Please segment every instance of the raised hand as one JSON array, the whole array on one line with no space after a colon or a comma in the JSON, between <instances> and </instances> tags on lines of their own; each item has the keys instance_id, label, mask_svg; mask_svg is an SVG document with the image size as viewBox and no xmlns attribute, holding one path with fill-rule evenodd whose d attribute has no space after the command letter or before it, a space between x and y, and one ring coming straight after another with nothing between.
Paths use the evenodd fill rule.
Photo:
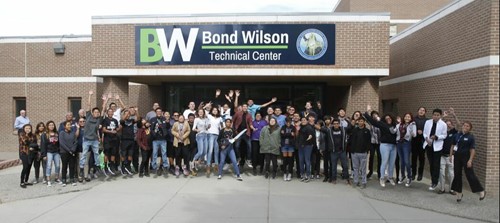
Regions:
<instances>
[{"instance_id":1,"label":"raised hand","mask_svg":"<svg viewBox=\"0 0 500 223\"><path fill-rule=\"evenodd\" d=\"M108 93L108 99L111 99L112 97L112 93Z\"/></svg>"},{"instance_id":2,"label":"raised hand","mask_svg":"<svg viewBox=\"0 0 500 223\"><path fill-rule=\"evenodd\" d=\"M237 98L238 97L240 96L240 90L235 90L235 94Z\"/></svg>"},{"instance_id":3,"label":"raised hand","mask_svg":"<svg viewBox=\"0 0 500 223\"><path fill-rule=\"evenodd\" d=\"M216 97L217 97L221 94L221 90L220 89L216 89Z\"/></svg>"},{"instance_id":4,"label":"raised hand","mask_svg":"<svg viewBox=\"0 0 500 223\"><path fill-rule=\"evenodd\" d=\"M115 96L116 101L117 100L121 99L120 98L120 97L117 93Z\"/></svg>"},{"instance_id":5,"label":"raised hand","mask_svg":"<svg viewBox=\"0 0 500 223\"><path fill-rule=\"evenodd\" d=\"M454 108L450 107L449 110L448 114L449 113L451 115L455 115L455 113Z\"/></svg>"},{"instance_id":6,"label":"raised hand","mask_svg":"<svg viewBox=\"0 0 500 223\"><path fill-rule=\"evenodd\" d=\"M102 96L102 100L105 101L108 99L106 95L104 93Z\"/></svg>"},{"instance_id":7,"label":"raised hand","mask_svg":"<svg viewBox=\"0 0 500 223\"><path fill-rule=\"evenodd\" d=\"M89 91L89 95L93 95L94 92L91 90Z\"/></svg>"},{"instance_id":8,"label":"raised hand","mask_svg":"<svg viewBox=\"0 0 500 223\"><path fill-rule=\"evenodd\" d=\"M232 98L234 94L234 91L232 90L230 90L228 94L229 97Z\"/></svg>"},{"instance_id":9,"label":"raised hand","mask_svg":"<svg viewBox=\"0 0 500 223\"><path fill-rule=\"evenodd\" d=\"M271 100L272 102L276 102L277 100L276 96L275 98L274 96Z\"/></svg>"}]
</instances>

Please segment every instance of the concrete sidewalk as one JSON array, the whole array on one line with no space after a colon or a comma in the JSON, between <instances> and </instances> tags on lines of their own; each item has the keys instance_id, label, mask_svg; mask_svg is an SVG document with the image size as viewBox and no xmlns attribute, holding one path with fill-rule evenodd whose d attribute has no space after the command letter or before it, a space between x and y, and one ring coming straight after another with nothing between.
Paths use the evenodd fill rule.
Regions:
<instances>
[{"instance_id":1,"label":"concrete sidewalk","mask_svg":"<svg viewBox=\"0 0 500 223\"><path fill-rule=\"evenodd\" d=\"M0 214L3 222L46 222L61 219L69 219L73 222L159 222L238 222L421 222L425 221L440 222L479 222L475 220L455 217L465 209L479 206L486 211L468 217L475 217L479 214L485 214L490 217L489 221L498 222L498 200L487 198L483 203L476 201L467 193L459 206L451 195L435 195L423 189L417 184L411 188L397 187L381 189L376 180L370 181L367 189L363 190L340 183L334 185L315 181L303 183L297 181L285 182L280 178L268 181L261 176L244 176L244 182L238 182L228 172L221 181L214 177L176 178L171 175L167 178L161 177L140 178L136 176L129 178L115 177L108 181L96 180L87 183L64 187L58 185L48 188L42 183L23 189L18 186L20 166L0 171L0 198L4 203L0 204ZM441 204L444 210L452 210L447 215L397 204L401 200L417 198L430 199L428 203ZM390 202L378 201L368 197L391 200ZM494 209L491 213L485 213ZM418 200L414 202L420 204Z\"/></svg>"}]
</instances>

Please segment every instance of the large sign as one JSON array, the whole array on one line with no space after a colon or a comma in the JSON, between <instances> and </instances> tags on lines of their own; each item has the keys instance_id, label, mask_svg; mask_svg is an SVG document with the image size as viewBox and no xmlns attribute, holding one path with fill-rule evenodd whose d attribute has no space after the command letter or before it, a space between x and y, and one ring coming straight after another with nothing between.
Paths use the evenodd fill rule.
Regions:
<instances>
[{"instance_id":1,"label":"large sign","mask_svg":"<svg viewBox=\"0 0 500 223\"><path fill-rule=\"evenodd\" d=\"M331 65L335 64L335 24L240 24L238 25L197 25L149 26L135 26L136 50L135 55L136 65L145 65L228 64L284 64Z\"/></svg>"}]
</instances>

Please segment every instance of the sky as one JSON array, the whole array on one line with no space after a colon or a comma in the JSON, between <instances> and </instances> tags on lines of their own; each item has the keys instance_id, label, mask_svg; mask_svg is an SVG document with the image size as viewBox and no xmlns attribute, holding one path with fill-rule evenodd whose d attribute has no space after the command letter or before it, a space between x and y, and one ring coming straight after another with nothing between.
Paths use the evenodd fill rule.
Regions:
<instances>
[{"instance_id":1,"label":"sky","mask_svg":"<svg viewBox=\"0 0 500 223\"><path fill-rule=\"evenodd\" d=\"M245 1L239 0L182 0L178 1L168 0L90 0L84 1L58 0L0 0L0 36L31 36L54 35L91 35L91 16L123 15L176 14L237 13L282 12L331 12L338 0L249 0Z\"/></svg>"}]
</instances>

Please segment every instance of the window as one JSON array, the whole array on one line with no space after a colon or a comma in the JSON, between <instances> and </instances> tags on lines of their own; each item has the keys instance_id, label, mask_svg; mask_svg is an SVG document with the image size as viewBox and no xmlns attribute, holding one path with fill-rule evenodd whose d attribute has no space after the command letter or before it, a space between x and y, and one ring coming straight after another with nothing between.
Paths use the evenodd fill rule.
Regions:
<instances>
[{"instance_id":1,"label":"window","mask_svg":"<svg viewBox=\"0 0 500 223\"><path fill-rule=\"evenodd\" d=\"M68 97L69 107L69 112L70 110L73 114L73 117L78 117L78 113L81 108L81 97L70 97L69 99Z\"/></svg>"},{"instance_id":2,"label":"window","mask_svg":"<svg viewBox=\"0 0 500 223\"><path fill-rule=\"evenodd\" d=\"M398 113L398 105L397 107L398 100L396 99L392 99L388 100L382 100L383 112L384 114L388 113L393 115L397 115Z\"/></svg>"},{"instance_id":3,"label":"window","mask_svg":"<svg viewBox=\"0 0 500 223\"><path fill-rule=\"evenodd\" d=\"M24 97L15 97L14 100L14 107L15 105L14 117L16 117L20 115L20 111L22 110L26 110L26 98Z\"/></svg>"}]
</instances>

